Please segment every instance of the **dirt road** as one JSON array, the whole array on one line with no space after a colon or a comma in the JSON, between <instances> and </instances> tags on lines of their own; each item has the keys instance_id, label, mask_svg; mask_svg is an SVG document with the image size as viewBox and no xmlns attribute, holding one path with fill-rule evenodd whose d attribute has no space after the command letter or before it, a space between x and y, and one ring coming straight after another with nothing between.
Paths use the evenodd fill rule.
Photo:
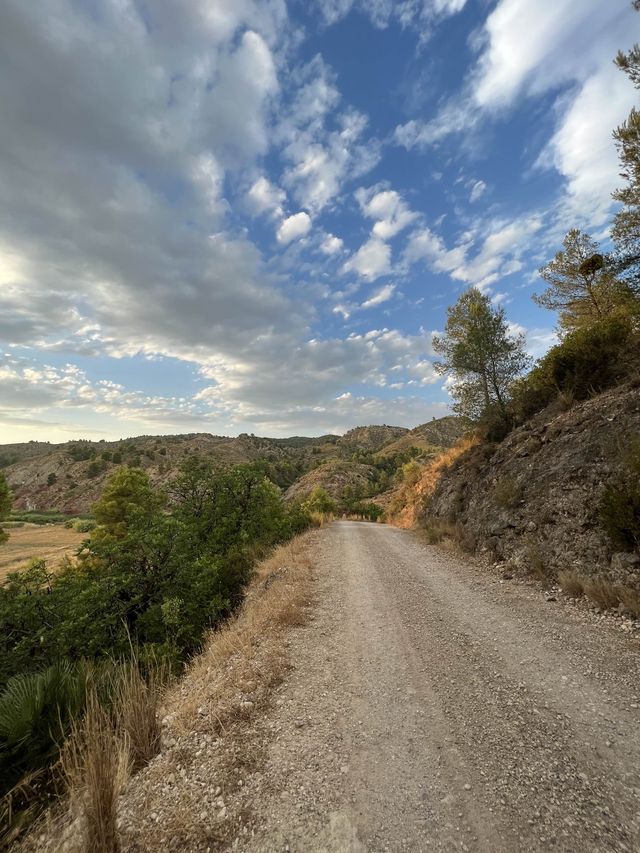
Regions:
<instances>
[{"instance_id":1,"label":"dirt road","mask_svg":"<svg viewBox=\"0 0 640 853\"><path fill-rule=\"evenodd\" d=\"M574 608L545 600L539 591L515 582L500 582L481 569L417 540L412 534L382 525L338 522L319 534L316 600L310 624L293 632L290 651L294 669L279 690L274 708L260 724L267 751L245 783L240 796L251 813L251 832L235 838L234 849L257 851L347 851L452 850L514 853L518 851L640 851L640 642Z\"/></svg>"}]
</instances>

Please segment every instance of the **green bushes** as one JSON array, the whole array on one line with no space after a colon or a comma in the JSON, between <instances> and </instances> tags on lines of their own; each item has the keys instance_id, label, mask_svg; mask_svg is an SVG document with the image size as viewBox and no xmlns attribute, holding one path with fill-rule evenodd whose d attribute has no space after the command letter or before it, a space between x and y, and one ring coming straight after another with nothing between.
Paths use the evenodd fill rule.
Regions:
<instances>
[{"instance_id":1,"label":"green bushes","mask_svg":"<svg viewBox=\"0 0 640 853\"><path fill-rule=\"evenodd\" d=\"M3 788L10 789L26 774L45 767L56 758L71 721L81 710L84 704L86 687L86 670L61 659L40 672L17 675L10 679L0 697L0 776Z\"/></svg>"},{"instance_id":2,"label":"green bushes","mask_svg":"<svg viewBox=\"0 0 640 853\"><path fill-rule=\"evenodd\" d=\"M181 475L172 485L169 498L153 490L143 472L123 468L114 473L95 511L97 526L80 555L77 565L66 565L54 576L42 561L34 561L27 571L12 573L0 588L0 686L17 673L35 671L63 658L75 661L84 658L127 657L132 642L141 648L141 654L168 657L176 666L197 648L205 629L223 619L237 605L254 560L270 546L303 530L309 523L308 514L301 508L289 511L284 506L279 490L252 466L241 466L223 473L214 473L210 466L190 459ZM85 532L91 521L73 521Z\"/></svg>"},{"instance_id":3,"label":"green bushes","mask_svg":"<svg viewBox=\"0 0 640 853\"><path fill-rule=\"evenodd\" d=\"M615 385L631 373L637 358L635 351L637 343L631 320L619 317L614 317L570 333L541 359L528 375L514 383L510 408L516 422L522 423L556 399L559 394L569 395L576 400L581 400Z\"/></svg>"}]
</instances>

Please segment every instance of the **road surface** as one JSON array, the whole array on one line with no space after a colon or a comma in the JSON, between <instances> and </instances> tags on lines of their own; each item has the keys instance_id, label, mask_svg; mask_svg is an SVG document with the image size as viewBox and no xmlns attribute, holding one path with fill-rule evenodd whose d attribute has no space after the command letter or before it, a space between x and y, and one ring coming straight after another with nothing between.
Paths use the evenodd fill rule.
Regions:
<instances>
[{"instance_id":1,"label":"road surface","mask_svg":"<svg viewBox=\"0 0 640 853\"><path fill-rule=\"evenodd\" d=\"M525 851L640 851L640 641L577 607L546 601L538 589L513 581L502 581L463 559L422 543L415 535L382 525L338 521L318 534L315 600L308 625L293 630L289 647L294 668L277 691L274 705L261 724L264 754L256 759L256 772L244 782L243 796L251 831L235 839L234 849L252 851L480 851L490 853Z\"/></svg>"}]
</instances>

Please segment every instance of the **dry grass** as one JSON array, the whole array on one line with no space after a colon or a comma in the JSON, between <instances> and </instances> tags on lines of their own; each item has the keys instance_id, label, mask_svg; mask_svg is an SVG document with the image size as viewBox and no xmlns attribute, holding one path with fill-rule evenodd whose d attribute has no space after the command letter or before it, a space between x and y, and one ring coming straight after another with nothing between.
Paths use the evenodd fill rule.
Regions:
<instances>
[{"instance_id":1,"label":"dry grass","mask_svg":"<svg viewBox=\"0 0 640 853\"><path fill-rule=\"evenodd\" d=\"M75 830L82 838L81 849L98 853L117 853L120 849L117 828L117 802L128 777L129 769L129 752L125 740L115 732L111 716L101 705L95 691L90 691L84 717L75 727L63 750L61 758L62 771L69 791L71 813L76 817Z\"/></svg>"},{"instance_id":2,"label":"dry grass","mask_svg":"<svg viewBox=\"0 0 640 853\"><path fill-rule=\"evenodd\" d=\"M563 592L572 597L577 598L584 594L584 579L574 571L561 571L558 575L558 581Z\"/></svg>"},{"instance_id":3,"label":"dry grass","mask_svg":"<svg viewBox=\"0 0 640 853\"><path fill-rule=\"evenodd\" d=\"M566 594L576 598L585 595L601 609L613 609L622 604L628 614L636 618L640 617L640 590L628 586L615 584L605 578L585 578L572 571L559 572L558 580L562 589Z\"/></svg>"},{"instance_id":4,"label":"dry grass","mask_svg":"<svg viewBox=\"0 0 640 853\"><path fill-rule=\"evenodd\" d=\"M418 482L410 487L400 489L398 494L393 498L393 505L389 509L389 522L401 528L410 528L415 525L427 499L432 495L444 471L454 463L464 454L479 443L479 439L475 436L466 436L459 440L456 445L439 455L430 463L423 468Z\"/></svg>"},{"instance_id":5,"label":"dry grass","mask_svg":"<svg viewBox=\"0 0 640 853\"><path fill-rule=\"evenodd\" d=\"M135 772L151 761L160 752L161 740L161 727L158 713L160 702L169 678L169 670L167 666L154 664L149 667L146 676L142 675L136 655L120 669L116 678L114 694L114 705L117 729L126 743L130 757L131 772Z\"/></svg>"},{"instance_id":6,"label":"dry grass","mask_svg":"<svg viewBox=\"0 0 640 853\"><path fill-rule=\"evenodd\" d=\"M26 524L22 527L8 530L10 537L7 543L0 545L0 582L9 573L25 568L29 561L34 558L47 560L50 570L65 557L72 554L88 536L71 529L67 529L62 525L38 525Z\"/></svg>"},{"instance_id":7,"label":"dry grass","mask_svg":"<svg viewBox=\"0 0 640 853\"><path fill-rule=\"evenodd\" d=\"M160 743L157 705L162 696L162 714L170 723L164 731L173 745L166 748L127 785L127 792L140 781L141 801L136 800L134 832L145 850L164 849L161 839L166 834L192 838L201 823L202 788L185 785L178 800L167 799L161 787L168 776L193 763L202 763L201 753L192 744L202 736L214 732L218 741L246 724L255 710L269 703L272 687L281 681L288 667L286 633L290 626L303 625L310 600L312 565L309 546L310 531L278 548L256 568L244 602L236 616L210 635L201 654L192 660L183 678L163 693L161 674L145 686L134 663L119 684L111 716L94 703L89 715L76 728L64 751L63 765L69 789L71 810L41 822L21 850L74 853L90 850L113 853L119 849L116 819L117 799L136 765L141 766L157 753ZM224 776L246 771L258 760L245 737L227 767L219 755L216 760L216 782L224 787ZM229 829L221 823L218 828L208 827L201 845L222 844ZM162 826L147 819L154 807L163 812ZM122 842L128 849L131 837Z\"/></svg>"},{"instance_id":8,"label":"dry grass","mask_svg":"<svg viewBox=\"0 0 640 853\"><path fill-rule=\"evenodd\" d=\"M620 602L620 588L604 578L591 578L584 581L584 591L587 597L602 609L612 609L618 606Z\"/></svg>"},{"instance_id":9,"label":"dry grass","mask_svg":"<svg viewBox=\"0 0 640 853\"><path fill-rule=\"evenodd\" d=\"M267 689L280 681L286 668L286 656L282 641L283 629L304 624L310 592L311 564L308 539L313 533L306 533L275 550L271 556L258 565L248 590L246 599L237 616L209 636L203 652L192 661L185 676L170 693L166 702L166 710L178 732L187 732L215 721L219 731L251 712Z\"/></svg>"}]
</instances>

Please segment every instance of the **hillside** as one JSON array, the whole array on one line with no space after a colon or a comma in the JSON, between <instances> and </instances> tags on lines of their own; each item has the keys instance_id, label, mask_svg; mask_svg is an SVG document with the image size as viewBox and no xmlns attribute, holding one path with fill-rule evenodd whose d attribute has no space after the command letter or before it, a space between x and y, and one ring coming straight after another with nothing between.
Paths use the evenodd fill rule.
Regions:
<instances>
[{"instance_id":1,"label":"hillside","mask_svg":"<svg viewBox=\"0 0 640 853\"><path fill-rule=\"evenodd\" d=\"M465 547L510 572L535 575L550 583L572 572L584 578L599 576L615 584L637 588L640 556L636 551L612 540L601 515L607 489L630 478L634 463L629 462L629 454L637 454L640 434L640 392L632 381L562 411L551 406L511 433L500 444L478 444L448 458L452 464L427 468L412 490L413 506L405 507L398 517L417 518L420 525L450 531Z\"/></svg>"},{"instance_id":2,"label":"hillside","mask_svg":"<svg viewBox=\"0 0 640 853\"><path fill-rule=\"evenodd\" d=\"M326 484L332 492L347 485L364 485L371 480L370 471L358 456L382 453L389 458L413 446L423 449L422 434L442 438L442 446L456 430L457 418L442 418L412 430L384 425L358 427L341 436L330 435L274 439L245 434L233 438L202 433L166 436L142 436L116 441L79 441L57 444L33 442L0 446L0 464L13 490L15 509L56 510L71 514L86 513L100 495L105 481L119 465L145 469L154 485L162 485L174 477L185 459L194 454L212 459L220 467L259 461L264 463L266 472L281 488L290 490L290 496L302 497L317 484Z\"/></svg>"}]
</instances>

